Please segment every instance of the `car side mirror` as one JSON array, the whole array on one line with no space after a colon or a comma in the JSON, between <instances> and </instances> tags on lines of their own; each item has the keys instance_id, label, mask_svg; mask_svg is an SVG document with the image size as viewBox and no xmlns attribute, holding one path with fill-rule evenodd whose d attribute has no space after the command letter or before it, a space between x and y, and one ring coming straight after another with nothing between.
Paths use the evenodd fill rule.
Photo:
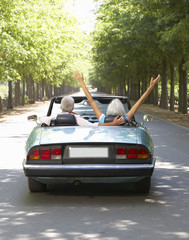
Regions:
<instances>
[{"instance_id":1,"label":"car side mirror","mask_svg":"<svg viewBox=\"0 0 189 240\"><path fill-rule=\"evenodd\" d=\"M152 121L153 119L154 118L150 115L144 115L143 118L144 123L145 122Z\"/></svg>"},{"instance_id":2,"label":"car side mirror","mask_svg":"<svg viewBox=\"0 0 189 240\"><path fill-rule=\"evenodd\" d=\"M37 121L37 115L31 115L27 117L28 121Z\"/></svg>"}]
</instances>

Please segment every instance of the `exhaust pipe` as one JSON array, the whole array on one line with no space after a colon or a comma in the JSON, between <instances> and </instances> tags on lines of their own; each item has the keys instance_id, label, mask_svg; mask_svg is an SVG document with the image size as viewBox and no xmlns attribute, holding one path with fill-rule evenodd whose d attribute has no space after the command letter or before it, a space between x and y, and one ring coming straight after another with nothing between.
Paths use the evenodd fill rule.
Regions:
<instances>
[{"instance_id":1,"label":"exhaust pipe","mask_svg":"<svg viewBox=\"0 0 189 240\"><path fill-rule=\"evenodd\" d=\"M73 183L75 187L79 187L81 184L82 183L78 180L75 180Z\"/></svg>"}]
</instances>

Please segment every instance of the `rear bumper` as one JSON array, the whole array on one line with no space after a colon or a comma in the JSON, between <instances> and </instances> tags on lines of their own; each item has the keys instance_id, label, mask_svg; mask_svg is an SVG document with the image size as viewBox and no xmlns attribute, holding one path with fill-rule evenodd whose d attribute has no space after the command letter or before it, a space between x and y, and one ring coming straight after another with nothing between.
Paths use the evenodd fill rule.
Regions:
<instances>
[{"instance_id":1,"label":"rear bumper","mask_svg":"<svg viewBox=\"0 0 189 240\"><path fill-rule=\"evenodd\" d=\"M153 164L79 164L75 164L71 165L65 164L50 165L50 164L46 165L28 164L24 163L23 168L26 176L33 177L66 177L70 178L70 177L74 178L79 177L87 177L91 178L100 177L139 177L152 176L155 165L155 158L152 163Z\"/></svg>"}]
</instances>

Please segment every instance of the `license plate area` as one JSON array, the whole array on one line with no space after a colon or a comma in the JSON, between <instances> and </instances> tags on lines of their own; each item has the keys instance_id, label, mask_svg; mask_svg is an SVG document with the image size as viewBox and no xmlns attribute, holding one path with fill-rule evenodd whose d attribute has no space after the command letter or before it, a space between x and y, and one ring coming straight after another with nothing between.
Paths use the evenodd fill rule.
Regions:
<instances>
[{"instance_id":1,"label":"license plate area","mask_svg":"<svg viewBox=\"0 0 189 240\"><path fill-rule=\"evenodd\" d=\"M106 163L113 162L110 160L111 148L110 146L88 146L84 145L78 146L68 146L70 145L66 146L64 151L63 162L71 164L72 163L77 163L77 164L81 163L85 164L96 163Z\"/></svg>"}]
</instances>

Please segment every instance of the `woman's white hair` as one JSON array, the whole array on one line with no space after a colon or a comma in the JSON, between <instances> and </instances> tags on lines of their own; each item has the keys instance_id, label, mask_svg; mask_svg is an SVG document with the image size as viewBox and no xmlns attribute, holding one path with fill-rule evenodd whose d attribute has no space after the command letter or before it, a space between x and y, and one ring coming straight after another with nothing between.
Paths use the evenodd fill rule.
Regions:
<instances>
[{"instance_id":1,"label":"woman's white hair","mask_svg":"<svg viewBox=\"0 0 189 240\"><path fill-rule=\"evenodd\" d=\"M119 99L113 99L108 106L107 111L107 115L116 115L125 116L126 112L125 114L125 111L124 107L122 103Z\"/></svg>"},{"instance_id":2,"label":"woman's white hair","mask_svg":"<svg viewBox=\"0 0 189 240\"><path fill-rule=\"evenodd\" d=\"M63 112L67 112L71 113L73 111L74 107L74 99L70 96L67 96L63 97L61 101L61 105L60 107Z\"/></svg>"}]
</instances>

